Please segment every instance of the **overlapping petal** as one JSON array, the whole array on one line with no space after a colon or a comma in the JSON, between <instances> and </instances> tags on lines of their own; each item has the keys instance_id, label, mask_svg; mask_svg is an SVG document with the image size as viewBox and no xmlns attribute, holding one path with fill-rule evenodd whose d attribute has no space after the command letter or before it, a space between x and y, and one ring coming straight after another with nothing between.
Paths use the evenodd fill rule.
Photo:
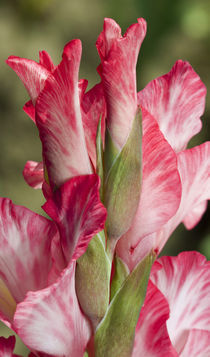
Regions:
<instances>
[{"instance_id":1,"label":"overlapping petal","mask_svg":"<svg viewBox=\"0 0 210 357\"><path fill-rule=\"evenodd\" d=\"M121 30L118 24L113 20L108 18L104 20L104 26L103 30L99 36L96 44L101 60L101 65L99 68L99 72L101 76L107 105L107 125L113 141L118 149L120 149L124 146L131 129L133 120L136 114L137 106L136 79L136 64L138 55L141 45L146 33L146 23L144 19L140 18L137 23L130 26L122 38L121 34Z\"/></svg>"},{"instance_id":2,"label":"overlapping petal","mask_svg":"<svg viewBox=\"0 0 210 357\"><path fill-rule=\"evenodd\" d=\"M36 214L24 207L14 205L9 199L0 198L0 276L1 280L0 287L0 310L7 320L11 321L15 308L15 304L23 300L27 291L40 289L46 287L48 283L48 275L52 264L50 250L51 240L57 231L54 223L41 216Z\"/></svg>"},{"instance_id":3,"label":"overlapping petal","mask_svg":"<svg viewBox=\"0 0 210 357\"><path fill-rule=\"evenodd\" d=\"M143 139L142 143L143 153L143 167L142 188L139 206L131 228L120 240L117 247L117 252L127 265L132 270L137 263L154 247L154 243L153 239L147 239L148 235L160 229L176 212L179 206L181 197L181 185L179 173L177 169L177 160L176 155L168 143L159 129L158 125L153 117L143 108Z\"/></svg>"},{"instance_id":4,"label":"overlapping petal","mask_svg":"<svg viewBox=\"0 0 210 357\"><path fill-rule=\"evenodd\" d=\"M75 267L76 263L72 262L62 274L58 281L47 288L36 292L29 292L24 302L19 304L16 311L14 319L15 328L23 341L29 348L49 354L53 356L74 357L83 357L91 332L90 324L81 312L75 291Z\"/></svg>"},{"instance_id":5,"label":"overlapping petal","mask_svg":"<svg viewBox=\"0 0 210 357\"><path fill-rule=\"evenodd\" d=\"M56 186L58 187L68 179L74 176L91 173L91 168L85 141L81 115L78 84L78 74L81 55L81 44L79 40L73 40L65 46L61 63L58 65L52 75L48 77L43 90L40 94L36 104L36 121L39 131L42 143L44 160L52 187Z\"/></svg>"},{"instance_id":6,"label":"overlapping petal","mask_svg":"<svg viewBox=\"0 0 210 357\"><path fill-rule=\"evenodd\" d=\"M202 330L192 329L189 333L189 335L186 343L180 355L180 357L206 357L210 356L210 342L209 344L210 338L210 332Z\"/></svg>"},{"instance_id":7,"label":"overlapping petal","mask_svg":"<svg viewBox=\"0 0 210 357\"><path fill-rule=\"evenodd\" d=\"M14 70L22 81L32 101L33 105L35 105L37 98L44 86L47 78L50 74L46 67L32 60L30 60L22 58L15 56L10 56L6 61L9 66Z\"/></svg>"},{"instance_id":8,"label":"overlapping petal","mask_svg":"<svg viewBox=\"0 0 210 357\"><path fill-rule=\"evenodd\" d=\"M178 168L181 179L182 187L182 195L180 205L178 211L157 234L155 234L156 246L160 251L170 235L182 221L186 222L187 228L193 228L201 218L205 208L206 208L206 202L210 197L210 141L188 150L178 153Z\"/></svg>"},{"instance_id":9,"label":"overlapping petal","mask_svg":"<svg viewBox=\"0 0 210 357\"><path fill-rule=\"evenodd\" d=\"M210 262L207 262L205 257L197 252L183 252L177 257L163 257L158 260L158 263L162 265L162 269L154 271L151 275L151 279L153 282L163 294L168 302L170 310L170 316L167 322L167 329L173 345L178 353L181 353L186 343L189 344L188 337L191 341L193 336L199 336L199 332L191 332L191 330L201 330L210 332ZM202 336L204 337L202 344L206 344L206 336ZM187 350L191 347L188 344Z\"/></svg>"},{"instance_id":10,"label":"overlapping petal","mask_svg":"<svg viewBox=\"0 0 210 357\"><path fill-rule=\"evenodd\" d=\"M191 67L189 63L179 60L175 64L169 73L158 78L150 82L143 90L138 93L138 104L142 105L157 120L161 130L167 140L176 152L180 151L186 148L189 140L200 131L202 125L200 119L204 111L205 103L206 89L200 78Z\"/></svg>"},{"instance_id":11,"label":"overlapping petal","mask_svg":"<svg viewBox=\"0 0 210 357\"><path fill-rule=\"evenodd\" d=\"M52 73L55 70L56 66L54 65L52 60L50 56L45 50L39 52L39 64L40 64L45 67L48 71Z\"/></svg>"},{"instance_id":12,"label":"overlapping petal","mask_svg":"<svg viewBox=\"0 0 210 357\"><path fill-rule=\"evenodd\" d=\"M28 103L27 101L23 107L24 112L31 118L34 123L36 123L35 118L35 108L33 104L32 100L29 100Z\"/></svg>"},{"instance_id":13,"label":"overlapping petal","mask_svg":"<svg viewBox=\"0 0 210 357\"><path fill-rule=\"evenodd\" d=\"M150 281L148 286L146 298L143 306L141 310L139 318L136 329L134 347L132 357L177 357L178 355L176 351L173 347L170 340L166 326L166 322L169 317L170 313L169 308L167 301L163 295L151 281Z\"/></svg>"},{"instance_id":14,"label":"overlapping petal","mask_svg":"<svg viewBox=\"0 0 210 357\"><path fill-rule=\"evenodd\" d=\"M57 224L60 232L62 249L67 263L72 259L77 259L84 253L91 238L97 233L103 229L106 218L106 210L100 201L99 196L99 184L100 186L99 177L95 174L91 175L79 176L71 179L65 183L54 193L53 197L44 204L43 208L46 212Z\"/></svg>"},{"instance_id":15,"label":"overlapping petal","mask_svg":"<svg viewBox=\"0 0 210 357\"><path fill-rule=\"evenodd\" d=\"M44 171L43 164L42 162L28 161L27 162L23 171L23 175L25 180L28 184L30 186L36 189L41 188L44 181Z\"/></svg>"}]
</instances>

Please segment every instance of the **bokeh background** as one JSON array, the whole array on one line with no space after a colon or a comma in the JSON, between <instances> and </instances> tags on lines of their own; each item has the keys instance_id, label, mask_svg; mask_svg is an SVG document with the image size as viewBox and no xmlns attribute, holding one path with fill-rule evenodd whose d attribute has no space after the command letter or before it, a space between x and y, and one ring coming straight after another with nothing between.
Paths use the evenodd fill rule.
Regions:
<instances>
[{"instance_id":1,"label":"bokeh background","mask_svg":"<svg viewBox=\"0 0 210 357\"><path fill-rule=\"evenodd\" d=\"M156 77L168 72L177 59L188 60L206 85L209 93L210 89L210 23L209 19L210 9L210 2L206 0L158 0L15 0L0 0L0 129L0 196L9 197L17 204L25 205L38 213L42 213L40 206L43 202L42 193L28 187L22 177L22 171L25 163L28 159L41 161L41 149L36 128L32 122L22 110L22 106L28 99L25 89L15 73L5 64L5 60L9 55L13 55L38 60L38 52L43 49L49 52L55 64L60 62L63 46L70 40L74 38L81 38L83 45L83 54L80 73L80 78L88 78L90 87L100 80L95 70L100 61L95 46L96 39L102 29L104 17L113 17L120 25L123 31L139 17L143 17L147 20L148 26L147 36L142 46L137 69L138 90L142 89L148 82ZM162 254L175 255L184 250L198 250L210 258L210 209L208 209L202 220L193 231L188 231L181 225L168 242ZM203 131L191 141L190 147L210 139L210 96L207 95L206 111L203 117ZM27 356L27 349L23 347L19 339L15 352ZM2 327L2 334L8 335L9 331Z\"/></svg>"}]
</instances>

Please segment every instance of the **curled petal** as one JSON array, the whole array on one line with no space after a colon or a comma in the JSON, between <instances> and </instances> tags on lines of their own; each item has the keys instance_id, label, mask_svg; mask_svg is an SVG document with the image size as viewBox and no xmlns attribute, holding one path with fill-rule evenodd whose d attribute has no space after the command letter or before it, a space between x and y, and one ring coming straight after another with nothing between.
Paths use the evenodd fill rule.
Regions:
<instances>
[{"instance_id":1,"label":"curled petal","mask_svg":"<svg viewBox=\"0 0 210 357\"><path fill-rule=\"evenodd\" d=\"M0 309L10 321L12 316L11 316L2 296L2 292L7 297L9 292L13 299L18 303L23 300L27 291L40 289L47 286L48 274L51 268L51 261L50 248L51 240L56 232L56 227L52 222L41 216L32 212L24 207L14 205L9 199L0 198L0 277L2 281L1 288Z\"/></svg>"},{"instance_id":2,"label":"curled petal","mask_svg":"<svg viewBox=\"0 0 210 357\"><path fill-rule=\"evenodd\" d=\"M45 51L40 51L39 54L39 64L46 68L50 73L54 71L55 67L53 63L49 54ZM35 108L33 103L32 100L30 100L24 105L23 109L28 116L36 123L35 118Z\"/></svg>"},{"instance_id":3,"label":"curled petal","mask_svg":"<svg viewBox=\"0 0 210 357\"><path fill-rule=\"evenodd\" d=\"M55 186L59 187L63 182L72 177L81 174L86 174L91 173L91 168L87 151L81 116L79 95L78 82L78 74L81 55L81 44L79 40L73 40L65 46L61 63L57 66L54 72L48 78L45 84L44 90L41 92L36 104L36 121L39 131L43 147L43 151L44 161L48 172L49 178L52 188Z\"/></svg>"},{"instance_id":4,"label":"curled petal","mask_svg":"<svg viewBox=\"0 0 210 357\"><path fill-rule=\"evenodd\" d=\"M185 216L183 220L182 220L184 224L187 229L192 229L200 220L206 210L207 206L207 201L203 201L197 205L194 206L193 209L191 209L189 213Z\"/></svg>"},{"instance_id":5,"label":"curled petal","mask_svg":"<svg viewBox=\"0 0 210 357\"><path fill-rule=\"evenodd\" d=\"M180 206L176 213L156 235L156 246L160 251L168 238L178 225L183 221L186 223L187 228L193 228L200 220L206 206L206 202L210 197L210 141L188 150L178 153L178 169L180 174L182 186L182 194Z\"/></svg>"},{"instance_id":6,"label":"curled petal","mask_svg":"<svg viewBox=\"0 0 210 357\"><path fill-rule=\"evenodd\" d=\"M168 143L159 129L157 122L148 112L143 109L143 140L142 144L143 152L143 167L142 188L140 200L138 209L131 228L118 242L117 251L120 256L132 270L137 263L155 247L153 238L149 239L146 237L161 228L176 212L180 204L181 192L181 185L179 173L177 167L177 160L176 155Z\"/></svg>"},{"instance_id":7,"label":"curled petal","mask_svg":"<svg viewBox=\"0 0 210 357\"><path fill-rule=\"evenodd\" d=\"M142 18L138 19L138 23L131 25L127 30L123 37L121 35L121 30L117 23L114 20L106 18L104 21L104 26L103 30L99 36L96 44L101 60L101 65L99 68L105 95L107 107L107 125L113 141L118 149L120 149L124 146L131 129L133 120L136 114L137 108L136 79L136 64L138 55L141 45L146 33L146 22Z\"/></svg>"},{"instance_id":8,"label":"curled petal","mask_svg":"<svg viewBox=\"0 0 210 357\"><path fill-rule=\"evenodd\" d=\"M44 172L43 163L41 162L27 161L23 171L23 175L25 180L28 184L30 186L36 189L41 188L44 181Z\"/></svg>"},{"instance_id":9,"label":"curled petal","mask_svg":"<svg viewBox=\"0 0 210 357\"><path fill-rule=\"evenodd\" d=\"M6 61L9 66L14 70L22 81L33 103L34 106L35 104L38 96L43 88L45 84L45 82L50 73L45 67L32 60L30 60L14 56L10 56Z\"/></svg>"},{"instance_id":10,"label":"curled petal","mask_svg":"<svg viewBox=\"0 0 210 357\"><path fill-rule=\"evenodd\" d=\"M206 142L206 143L183 152L178 154L178 165L182 183L182 199L179 211L178 213L183 215L183 219L193 211L194 215L194 220L191 219L189 226L190 229L195 226L200 219L203 213L206 206L206 202L210 197L210 142Z\"/></svg>"},{"instance_id":11,"label":"curled petal","mask_svg":"<svg viewBox=\"0 0 210 357\"><path fill-rule=\"evenodd\" d=\"M167 301L161 292L157 289L155 285L150 281L148 287L146 296L144 304L141 310L138 322L136 328L134 346L132 357L179 357L176 351L173 347L170 340L166 326L166 322L169 317L169 307Z\"/></svg>"},{"instance_id":12,"label":"curled petal","mask_svg":"<svg viewBox=\"0 0 210 357\"><path fill-rule=\"evenodd\" d=\"M210 332L210 307L209 303L210 299L210 262L207 262L205 257L197 252L185 252L176 257L163 257L158 260L158 263L162 265L162 269L151 273L151 279L165 297L168 302L170 310L170 316L167 322L167 327L170 338L177 352L180 353L184 347L188 340L190 331L194 329L207 331Z\"/></svg>"},{"instance_id":13,"label":"curled petal","mask_svg":"<svg viewBox=\"0 0 210 357\"><path fill-rule=\"evenodd\" d=\"M57 224L60 232L62 249L67 262L68 262L72 259L77 259L84 253L91 238L97 233L103 229L106 218L106 210L100 201L99 196L99 176L92 174L94 175L79 176L71 179L65 183L54 193L53 197L44 204L43 208L46 212Z\"/></svg>"},{"instance_id":14,"label":"curled petal","mask_svg":"<svg viewBox=\"0 0 210 357\"><path fill-rule=\"evenodd\" d=\"M78 357L83 357L87 343L90 337L91 331L89 323L82 313L80 309L75 291L75 262L72 262L62 274L57 282L45 289L35 292L29 292L24 302L20 303L17 308L14 319L14 324L18 334L26 345L30 348L53 356Z\"/></svg>"},{"instance_id":15,"label":"curled petal","mask_svg":"<svg viewBox=\"0 0 210 357\"><path fill-rule=\"evenodd\" d=\"M178 152L186 148L188 141L196 134L200 131L202 125L200 119L204 111L205 103L206 89L199 76L194 71L188 62L184 62L180 60L175 63L175 64L169 73L150 82L142 91L138 93L138 103L150 112L158 122L160 128L167 140L176 152Z\"/></svg>"}]
</instances>

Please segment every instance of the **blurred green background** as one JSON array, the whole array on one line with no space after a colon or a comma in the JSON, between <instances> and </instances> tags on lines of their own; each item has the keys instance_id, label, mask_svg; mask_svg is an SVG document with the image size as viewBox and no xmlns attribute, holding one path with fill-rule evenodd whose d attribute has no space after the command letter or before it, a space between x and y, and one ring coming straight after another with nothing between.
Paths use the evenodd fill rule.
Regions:
<instances>
[{"instance_id":1,"label":"blurred green background","mask_svg":"<svg viewBox=\"0 0 210 357\"><path fill-rule=\"evenodd\" d=\"M104 17L112 17L118 22L124 32L129 25L135 22L138 17L143 17L147 20L148 28L147 35L142 47L138 64L138 90L142 89L149 81L169 71L177 59L188 60L199 75L210 91L210 67L209 63L210 47L210 2L206 0L158 0L67 0L0 0L0 103L1 119L0 141L1 145L0 164L0 195L11 198L15 203L27 206L37 212L42 213L40 207L43 202L42 193L28 187L22 177L22 170L27 159L41 161L41 150L37 131L33 123L22 110L22 106L28 99L27 94L21 82L12 70L5 65L5 60L9 55L13 55L38 60L38 51L43 49L49 52L53 59L55 64L59 63L64 45L73 38L81 38L83 45L83 54L80 73L80 78L88 78L90 87L100 80L95 70L100 61L95 46L96 39L102 29ZM208 209L202 220L194 230L188 232L181 225L177 230L166 245L163 254L174 255L183 250L198 250L210 258L210 209ZM189 145L193 146L210 138L210 98L208 94L205 113L203 117L203 131L193 139ZM18 342L15 352L27 356L27 350ZM2 334L9 335L5 328Z\"/></svg>"}]
</instances>

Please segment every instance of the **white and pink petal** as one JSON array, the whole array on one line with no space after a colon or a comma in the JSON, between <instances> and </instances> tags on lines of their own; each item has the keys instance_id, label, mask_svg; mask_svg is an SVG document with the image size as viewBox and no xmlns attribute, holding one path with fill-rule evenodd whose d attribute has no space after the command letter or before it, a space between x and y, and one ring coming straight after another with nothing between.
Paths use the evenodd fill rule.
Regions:
<instances>
[{"instance_id":1,"label":"white and pink petal","mask_svg":"<svg viewBox=\"0 0 210 357\"><path fill-rule=\"evenodd\" d=\"M163 295L151 281L149 281L147 292L144 304L141 310L138 322L136 328L134 346L132 357L179 357L171 342L167 331L166 322L169 317L170 313L169 308L167 301Z\"/></svg>"},{"instance_id":2,"label":"white and pink petal","mask_svg":"<svg viewBox=\"0 0 210 357\"><path fill-rule=\"evenodd\" d=\"M177 165L177 157L173 150L164 137L160 130L156 121L146 110L142 108L143 120L143 139L142 143L143 157L143 164L142 187L139 206L130 230L119 241L117 247L117 253L126 263L131 271L137 263L155 247L153 236L149 237L147 236L162 228L169 219L174 216L179 206L181 197L181 183Z\"/></svg>"},{"instance_id":3,"label":"white and pink petal","mask_svg":"<svg viewBox=\"0 0 210 357\"><path fill-rule=\"evenodd\" d=\"M89 323L81 311L75 291L75 268L76 262L72 262L63 272L57 282L45 289L34 292L29 292L24 302L20 303L17 308L14 318L14 324L18 334L26 345L31 349L54 356L73 357L83 357L88 341L91 335L91 328Z\"/></svg>"},{"instance_id":4,"label":"white and pink petal","mask_svg":"<svg viewBox=\"0 0 210 357\"><path fill-rule=\"evenodd\" d=\"M210 198L210 142L206 142L203 144L177 154L178 164L178 168L182 185L182 195L179 208L176 213L159 232L155 233L155 239L156 241L155 246L159 252L160 251L171 234L179 224L183 221L188 229L193 228L198 223L202 216L207 205L207 202Z\"/></svg>"},{"instance_id":5,"label":"white and pink petal","mask_svg":"<svg viewBox=\"0 0 210 357\"><path fill-rule=\"evenodd\" d=\"M39 64L35 61L22 58L15 56L10 56L6 61L9 66L15 71L23 83L32 101L33 105L35 105L38 96L44 87L46 79L47 79L50 74L50 73L43 65Z\"/></svg>"},{"instance_id":6,"label":"white and pink petal","mask_svg":"<svg viewBox=\"0 0 210 357\"><path fill-rule=\"evenodd\" d=\"M178 152L186 148L190 139L200 131L202 124L200 118L203 115L205 104L206 89L200 78L192 68L188 62L178 60L172 68L170 72L150 82L143 90L138 93L138 103L146 109L157 121L162 132L169 143L177 153Z\"/></svg>"},{"instance_id":7,"label":"white and pink petal","mask_svg":"<svg viewBox=\"0 0 210 357\"><path fill-rule=\"evenodd\" d=\"M104 228L106 217L106 210L100 201L99 194L99 188L100 182L99 177L95 174L90 175L77 176L64 183L44 205L43 208L48 215L57 223L60 232L62 249L67 263L72 259L77 259L85 252L89 242L93 236Z\"/></svg>"},{"instance_id":8,"label":"white and pink petal","mask_svg":"<svg viewBox=\"0 0 210 357\"><path fill-rule=\"evenodd\" d=\"M179 153L178 158L178 166L181 178L182 184L182 199L179 211L182 216L182 220L186 222L187 227L190 229L194 227L198 222L201 218L207 206L207 202L210 198L210 142L205 142L205 143L183 152Z\"/></svg>"},{"instance_id":9,"label":"white and pink petal","mask_svg":"<svg viewBox=\"0 0 210 357\"><path fill-rule=\"evenodd\" d=\"M54 223L39 215L34 213L26 208L21 206L14 205L9 199L1 198L0 201L0 269L1 287L0 310L8 321L11 321L15 308L14 302L18 303L23 300L27 291L40 289L48 286L48 275L52 265L52 261L50 251L51 241L57 231L56 227Z\"/></svg>"},{"instance_id":10,"label":"white and pink petal","mask_svg":"<svg viewBox=\"0 0 210 357\"><path fill-rule=\"evenodd\" d=\"M200 330L196 329L192 329L189 333L186 344L185 344L184 348L180 354L180 357L206 357L210 356L210 342L209 344L210 338L210 331Z\"/></svg>"},{"instance_id":11,"label":"white and pink petal","mask_svg":"<svg viewBox=\"0 0 210 357\"><path fill-rule=\"evenodd\" d=\"M44 162L46 166L50 183L52 188L58 187L67 180L72 177L82 174L90 174L92 171L88 155L81 116L80 101L78 83L78 76L81 54L81 44L79 40L73 40L64 47L62 62L57 66L52 75L48 77L43 90L40 94L36 104L36 123L39 130L40 138L42 142Z\"/></svg>"},{"instance_id":12,"label":"white and pink petal","mask_svg":"<svg viewBox=\"0 0 210 357\"><path fill-rule=\"evenodd\" d=\"M138 55L141 45L146 33L146 23L144 19L140 18L137 23L130 26L122 38L120 26L112 19L106 18L104 21L104 26L103 30L99 36L96 44L101 60L101 64L99 67L99 74L101 75L107 107L107 125L114 143L116 147L120 150L125 144L131 129L133 120L136 114L137 108L136 77L136 66Z\"/></svg>"},{"instance_id":13,"label":"white and pink petal","mask_svg":"<svg viewBox=\"0 0 210 357\"><path fill-rule=\"evenodd\" d=\"M42 187L44 180L44 171L43 164L42 162L28 161L27 162L23 171L23 176L28 185L36 189L42 188Z\"/></svg>"},{"instance_id":14,"label":"white and pink petal","mask_svg":"<svg viewBox=\"0 0 210 357\"><path fill-rule=\"evenodd\" d=\"M192 330L201 330L210 332L210 262L207 262L205 257L197 252L184 252L175 257L163 257L158 260L158 263L162 265L162 269L158 270L152 271L151 278L152 281L162 293L168 302L170 310L170 316L167 322L167 329L173 345L178 353L181 353L184 347L188 342L189 335Z\"/></svg>"}]
</instances>

